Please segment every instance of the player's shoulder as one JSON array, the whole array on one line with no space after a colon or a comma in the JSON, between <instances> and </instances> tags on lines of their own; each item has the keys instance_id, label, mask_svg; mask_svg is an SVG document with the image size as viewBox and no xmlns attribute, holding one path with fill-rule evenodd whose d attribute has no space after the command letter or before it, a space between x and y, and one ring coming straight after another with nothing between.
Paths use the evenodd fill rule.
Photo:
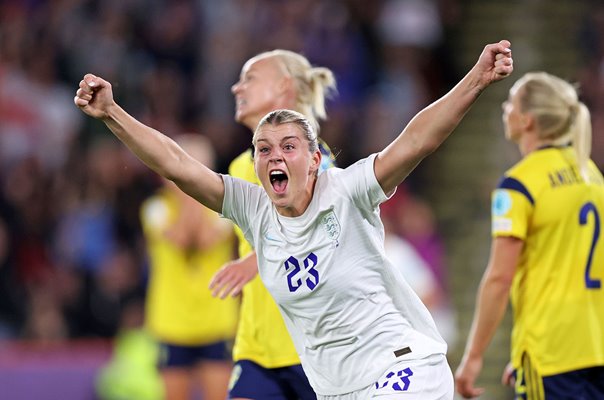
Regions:
<instances>
[{"instance_id":1,"label":"player's shoulder","mask_svg":"<svg viewBox=\"0 0 604 400\"><path fill-rule=\"evenodd\" d=\"M535 187L547 183L546 177L551 169L554 168L558 161L559 156L556 151L546 151L540 150L532 153L523 158L506 171L500 183L509 180L516 181L527 187Z\"/></svg>"},{"instance_id":2,"label":"player's shoulder","mask_svg":"<svg viewBox=\"0 0 604 400\"><path fill-rule=\"evenodd\" d=\"M535 171L535 167L541 170L543 166L538 162L541 157L537 157L533 154L523 158L516 163L512 166L506 171L505 175L509 176L513 176L519 178L524 177L531 174L532 171Z\"/></svg>"}]
</instances>

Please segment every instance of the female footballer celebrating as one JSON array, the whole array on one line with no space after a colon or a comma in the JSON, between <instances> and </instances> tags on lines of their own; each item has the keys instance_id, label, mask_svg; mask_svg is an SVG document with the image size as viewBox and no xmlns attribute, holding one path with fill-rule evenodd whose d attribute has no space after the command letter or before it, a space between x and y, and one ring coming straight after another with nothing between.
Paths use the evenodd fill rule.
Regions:
<instances>
[{"instance_id":1,"label":"female footballer celebrating","mask_svg":"<svg viewBox=\"0 0 604 400\"><path fill-rule=\"evenodd\" d=\"M385 396L390 399L451 399L453 395L453 378L445 356L446 344L439 335L430 314L396 268L386 258L383 245L384 231L379 215L379 204L385 201L421 160L437 149L456 127L479 96L490 84L508 76L513 70L510 43L505 40L485 46L477 62L460 82L447 94L418 113L395 140L383 150L344 169L331 168L318 175L322 157L314 130L303 114L288 110L272 111L260 121L253 138L255 171L263 187L226 175L219 175L192 158L170 138L136 120L114 102L110 83L90 74L85 75L73 101L86 114L101 119L116 136L152 170L175 183L199 202L233 220L241 229L256 251L261 279L278 304L310 382L320 399L375 399Z\"/></svg>"}]
</instances>

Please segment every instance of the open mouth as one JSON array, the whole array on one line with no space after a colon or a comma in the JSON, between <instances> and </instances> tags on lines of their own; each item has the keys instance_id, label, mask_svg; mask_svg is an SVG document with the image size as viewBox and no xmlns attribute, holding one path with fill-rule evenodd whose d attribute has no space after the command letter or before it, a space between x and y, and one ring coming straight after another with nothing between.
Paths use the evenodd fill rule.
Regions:
<instances>
[{"instance_id":1,"label":"open mouth","mask_svg":"<svg viewBox=\"0 0 604 400\"><path fill-rule=\"evenodd\" d=\"M273 188L276 193L282 193L286 190L288 181L288 177L286 173L279 170L275 170L270 172L269 176L270 182Z\"/></svg>"}]
</instances>

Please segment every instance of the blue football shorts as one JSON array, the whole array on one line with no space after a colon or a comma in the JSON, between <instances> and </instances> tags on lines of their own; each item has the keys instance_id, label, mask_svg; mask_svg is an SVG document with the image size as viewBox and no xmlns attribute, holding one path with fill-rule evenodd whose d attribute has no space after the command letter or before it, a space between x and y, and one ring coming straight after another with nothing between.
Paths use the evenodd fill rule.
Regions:
<instances>
[{"instance_id":1,"label":"blue football shorts","mask_svg":"<svg viewBox=\"0 0 604 400\"><path fill-rule=\"evenodd\" d=\"M240 398L271 400L316 400L316 396L300 364L286 367L268 369L248 360L241 360L236 362L232 372L231 379L229 386L229 399Z\"/></svg>"},{"instance_id":2,"label":"blue football shorts","mask_svg":"<svg viewBox=\"0 0 604 400\"><path fill-rule=\"evenodd\" d=\"M523 367L514 371L514 376L516 380L515 389L516 399L521 400L567 399L604 399L604 366L593 367L584 369L576 370L554 375L542 376L533 368L527 363L527 356L523 360Z\"/></svg>"},{"instance_id":3,"label":"blue football shorts","mask_svg":"<svg viewBox=\"0 0 604 400\"><path fill-rule=\"evenodd\" d=\"M182 346L165 343L160 343L160 361L159 368L180 367L190 367L198 363L206 361L227 361L231 359L230 343L224 341L220 341L212 344L196 346Z\"/></svg>"}]
</instances>

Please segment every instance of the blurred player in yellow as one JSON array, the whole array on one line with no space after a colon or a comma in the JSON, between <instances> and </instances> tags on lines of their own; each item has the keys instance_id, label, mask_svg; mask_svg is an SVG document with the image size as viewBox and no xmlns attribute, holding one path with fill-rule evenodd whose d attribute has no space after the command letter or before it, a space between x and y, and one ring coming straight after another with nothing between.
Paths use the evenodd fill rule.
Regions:
<instances>
[{"instance_id":1,"label":"blurred player in yellow","mask_svg":"<svg viewBox=\"0 0 604 400\"><path fill-rule=\"evenodd\" d=\"M277 306L257 274L256 254L237 226L236 228L239 244L239 260L225 266L211 283L214 292L224 297L242 292L242 300L239 324L234 349L235 365L230 393L230 399L268 399L275 400L316 399L315 395L300 365L300 361ZM248 60L242 69L239 81L232 88L236 103L236 120L250 129L251 134L260 121L268 112L282 108L293 109L305 115L318 132L318 118L325 118L325 98L336 87L332 72L328 68L312 67L306 58L294 52L283 50L275 50L270 52L262 53ZM261 185L255 173L252 149L248 149L234 160L229 167L229 175ZM322 154L321 171L333 165L333 156L325 143L320 141L319 146Z\"/></svg>"},{"instance_id":2,"label":"blurred player in yellow","mask_svg":"<svg viewBox=\"0 0 604 400\"><path fill-rule=\"evenodd\" d=\"M224 400L232 368L231 345L235 334L238 316L239 300L234 298L223 300L213 297L208 287L211 277L233 256L235 242L231 223L185 194L172 181L164 180L164 186L142 205L141 217L150 263L150 275L146 305L146 327L162 345L161 368L168 400L192 398L195 388L201 393L204 400ZM213 165L214 153L210 143L205 137L194 134L184 134L175 139L180 145L201 162Z\"/></svg>"},{"instance_id":3,"label":"blurred player in yellow","mask_svg":"<svg viewBox=\"0 0 604 400\"><path fill-rule=\"evenodd\" d=\"M490 259L479 289L475 315L464 356L456 374L457 392L468 398L480 395L483 389L473 387L482 367L483 355L503 316L510 296L514 315L512 338L511 364L504 373L503 384L514 384L518 399L604 399L604 389L604 245L602 235L602 225L604 214L604 180L599 170L590 159L591 139L590 113L585 105L579 101L575 88L565 81L544 72L527 73L514 84L503 107L506 138L518 145L523 159L505 173L492 197L492 245Z\"/></svg>"}]
</instances>

